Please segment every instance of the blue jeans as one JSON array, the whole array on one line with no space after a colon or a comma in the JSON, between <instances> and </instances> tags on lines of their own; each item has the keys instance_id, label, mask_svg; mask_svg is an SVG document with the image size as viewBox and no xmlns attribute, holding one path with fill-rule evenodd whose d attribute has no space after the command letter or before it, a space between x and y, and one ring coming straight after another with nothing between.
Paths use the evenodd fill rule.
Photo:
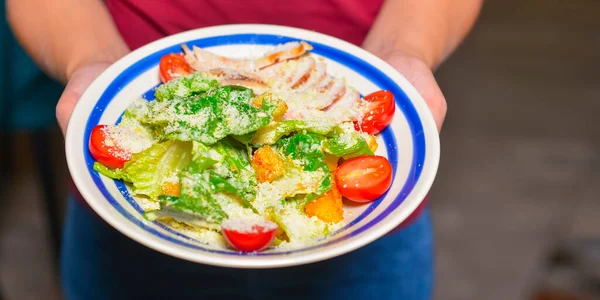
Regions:
<instances>
[{"instance_id":1,"label":"blue jeans","mask_svg":"<svg viewBox=\"0 0 600 300\"><path fill-rule=\"evenodd\" d=\"M66 219L62 257L62 283L66 299L207 299L211 297L218 299L408 299L415 300L431 298L433 281L432 230L428 208L414 223L392 235L384 237L366 246L347 254L325 261L301 266L277 269L250 270L221 268L192 263L162 254L139 244L119 233L72 199L70 199Z\"/></svg>"}]
</instances>

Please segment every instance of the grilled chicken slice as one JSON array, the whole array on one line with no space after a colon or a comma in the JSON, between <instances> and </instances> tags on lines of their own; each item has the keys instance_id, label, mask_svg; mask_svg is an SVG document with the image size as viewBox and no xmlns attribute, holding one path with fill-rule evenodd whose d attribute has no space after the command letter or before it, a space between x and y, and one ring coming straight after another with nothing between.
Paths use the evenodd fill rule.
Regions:
<instances>
[{"instance_id":1,"label":"grilled chicken slice","mask_svg":"<svg viewBox=\"0 0 600 300\"><path fill-rule=\"evenodd\" d=\"M263 57L256 59L236 59L220 56L195 46L190 50L188 46L184 44L182 46L187 61L196 71L205 71L217 68L228 68L232 69L250 71L254 72L277 63L298 57L310 50L312 50L312 46L305 42L291 42L278 46Z\"/></svg>"},{"instance_id":2,"label":"grilled chicken slice","mask_svg":"<svg viewBox=\"0 0 600 300\"><path fill-rule=\"evenodd\" d=\"M261 94L269 88L262 78L253 73L233 69L223 68L212 69L203 73L206 77L218 80L222 85L235 85L244 86L253 89L256 94Z\"/></svg>"},{"instance_id":3,"label":"grilled chicken slice","mask_svg":"<svg viewBox=\"0 0 600 300\"><path fill-rule=\"evenodd\" d=\"M302 56L304 54L313 49L311 45L303 41L299 42L289 42L278 46L274 49L255 61L254 67L259 70L277 63Z\"/></svg>"},{"instance_id":4,"label":"grilled chicken slice","mask_svg":"<svg viewBox=\"0 0 600 300\"><path fill-rule=\"evenodd\" d=\"M325 108L325 114L328 116L338 120L344 119L344 121L354 121L359 120L362 114L362 110L360 93L355 89L351 87L347 86L346 91L342 97L341 97L332 104L329 107Z\"/></svg>"},{"instance_id":5,"label":"grilled chicken slice","mask_svg":"<svg viewBox=\"0 0 600 300\"><path fill-rule=\"evenodd\" d=\"M276 97L285 101L289 109L282 119L329 118L339 122L357 120L362 115L361 110L364 106L357 90L348 86L345 81L327 74L327 66L323 58L316 58L307 53L313 47L305 42L290 42L276 47L259 59L235 59L223 57L195 47L192 52L186 45L182 45L186 60L195 70L204 72L207 76L219 80L221 84L240 85L248 87L260 94L268 89Z\"/></svg>"}]
</instances>

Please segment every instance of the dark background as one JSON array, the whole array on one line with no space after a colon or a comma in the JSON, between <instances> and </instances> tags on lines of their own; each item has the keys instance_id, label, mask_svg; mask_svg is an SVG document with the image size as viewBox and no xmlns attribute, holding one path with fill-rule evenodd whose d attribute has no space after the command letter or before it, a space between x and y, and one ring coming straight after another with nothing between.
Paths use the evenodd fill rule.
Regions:
<instances>
[{"instance_id":1,"label":"dark background","mask_svg":"<svg viewBox=\"0 0 600 300\"><path fill-rule=\"evenodd\" d=\"M436 299L464 300L475 299L600 299L600 124L600 0L490 0L485 3L482 14L473 31L462 46L436 73L449 104L449 112L442 134L442 158L438 176L430 196L435 228L437 273L436 278ZM53 127L35 135L29 131L15 131L3 134L0 161L6 176L0 195L0 289L5 299L61 299L57 276L53 268L53 258L46 202L58 203L60 213L66 193L66 170L62 137L57 128ZM45 136L51 137L42 152L51 161L49 182L55 191L44 193L42 176L35 160L36 142Z\"/></svg>"}]
</instances>

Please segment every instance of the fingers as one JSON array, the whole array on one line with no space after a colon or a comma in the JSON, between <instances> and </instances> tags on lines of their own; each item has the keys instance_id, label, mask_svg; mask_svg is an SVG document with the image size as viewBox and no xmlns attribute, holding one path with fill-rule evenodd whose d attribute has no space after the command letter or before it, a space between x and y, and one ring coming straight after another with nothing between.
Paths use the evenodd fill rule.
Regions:
<instances>
[{"instance_id":1,"label":"fingers","mask_svg":"<svg viewBox=\"0 0 600 300\"><path fill-rule=\"evenodd\" d=\"M58 102L56 109L56 116L64 136L66 132L68 123L71 115L76 105L84 91L86 90L96 77L100 75L110 64L105 63L98 63L86 66L79 69L73 73L62 94Z\"/></svg>"},{"instance_id":2,"label":"fingers","mask_svg":"<svg viewBox=\"0 0 600 300\"><path fill-rule=\"evenodd\" d=\"M447 112L447 104L445 98L438 85L433 74L428 65L420 60L409 56L401 55L388 58L387 61L408 79L413 85L425 100L433 116L437 126L438 131L440 131Z\"/></svg>"},{"instance_id":3,"label":"fingers","mask_svg":"<svg viewBox=\"0 0 600 300\"><path fill-rule=\"evenodd\" d=\"M437 125L438 133L441 129L447 112L447 103L432 73L428 70L418 74L413 74L412 79L408 79L415 87L426 101Z\"/></svg>"}]
</instances>

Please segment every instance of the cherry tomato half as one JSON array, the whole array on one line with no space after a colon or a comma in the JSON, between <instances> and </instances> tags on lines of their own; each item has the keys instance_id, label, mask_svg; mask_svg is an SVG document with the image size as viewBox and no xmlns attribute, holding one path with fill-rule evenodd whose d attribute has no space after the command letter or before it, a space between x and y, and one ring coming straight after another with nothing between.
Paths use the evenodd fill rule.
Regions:
<instances>
[{"instance_id":1,"label":"cherry tomato half","mask_svg":"<svg viewBox=\"0 0 600 300\"><path fill-rule=\"evenodd\" d=\"M359 131L361 130L369 134L377 134L389 125L393 117L395 109L395 103L393 94L389 91L385 90L381 90L367 95L363 98L368 104L366 112L362 117L361 122L355 121L354 123L355 129Z\"/></svg>"},{"instance_id":2,"label":"cherry tomato half","mask_svg":"<svg viewBox=\"0 0 600 300\"><path fill-rule=\"evenodd\" d=\"M276 236L278 227L276 223L264 220L259 223L235 219L223 221L221 228L224 236L231 246L240 251L247 252L259 251L263 250L269 246Z\"/></svg>"},{"instance_id":3,"label":"cherry tomato half","mask_svg":"<svg viewBox=\"0 0 600 300\"><path fill-rule=\"evenodd\" d=\"M131 153L119 147L117 143L110 135L110 125L98 125L93 128L90 136L89 147L92 157L97 161L107 167L115 169L123 167L124 163L131 159Z\"/></svg>"},{"instance_id":4,"label":"cherry tomato half","mask_svg":"<svg viewBox=\"0 0 600 300\"><path fill-rule=\"evenodd\" d=\"M160 78L163 83L165 83L175 78L181 77L189 74L193 71L190 65L188 64L183 55L179 54L167 54L161 58L159 66L160 70Z\"/></svg>"},{"instance_id":5,"label":"cherry tomato half","mask_svg":"<svg viewBox=\"0 0 600 300\"><path fill-rule=\"evenodd\" d=\"M390 188L392 181L392 168L389 162L385 157L379 156L360 156L346 161L339 166L335 172L335 178L338 189L343 196L348 199L357 202L370 202L375 200L385 193Z\"/></svg>"}]
</instances>

